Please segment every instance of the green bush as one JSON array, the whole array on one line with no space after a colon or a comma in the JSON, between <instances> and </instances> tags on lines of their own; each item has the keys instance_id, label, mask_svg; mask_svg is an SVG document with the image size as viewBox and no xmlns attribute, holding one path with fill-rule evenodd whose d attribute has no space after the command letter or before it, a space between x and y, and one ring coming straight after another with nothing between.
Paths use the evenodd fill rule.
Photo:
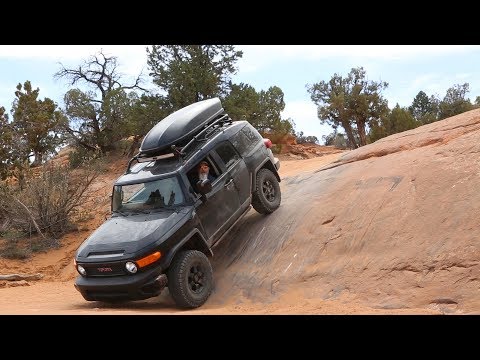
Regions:
<instances>
[{"instance_id":1,"label":"green bush","mask_svg":"<svg viewBox=\"0 0 480 360\"><path fill-rule=\"evenodd\" d=\"M31 242L30 245L31 252L37 253L38 252L43 252L47 250L54 249L58 249L60 246L60 241L57 239L50 237L51 238L43 239L35 239L37 240Z\"/></svg>"},{"instance_id":2,"label":"green bush","mask_svg":"<svg viewBox=\"0 0 480 360\"><path fill-rule=\"evenodd\" d=\"M98 158L99 156L98 152L88 150L82 147L79 147L74 150L68 154L69 158L69 162L70 166L72 169L77 168L89 162L94 159Z\"/></svg>"},{"instance_id":3,"label":"green bush","mask_svg":"<svg viewBox=\"0 0 480 360\"><path fill-rule=\"evenodd\" d=\"M282 144L273 144L271 148L273 154L280 154L282 150L283 146Z\"/></svg>"},{"instance_id":4,"label":"green bush","mask_svg":"<svg viewBox=\"0 0 480 360\"><path fill-rule=\"evenodd\" d=\"M21 260L26 259L31 255L31 251L30 250L26 248L20 247L17 241L8 241L4 247L4 248L0 250L0 256L7 259L16 259Z\"/></svg>"}]
</instances>

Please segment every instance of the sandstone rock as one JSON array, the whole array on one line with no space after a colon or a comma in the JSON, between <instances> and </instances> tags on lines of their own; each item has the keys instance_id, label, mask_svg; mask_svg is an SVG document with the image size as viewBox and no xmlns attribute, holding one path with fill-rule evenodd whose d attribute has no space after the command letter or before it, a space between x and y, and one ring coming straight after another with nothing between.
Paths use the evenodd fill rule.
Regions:
<instances>
[{"instance_id":1,"label":"sandstone rock","mask_svg":"<svg viewBox=\"0 0 480 360\"><path fill-rule=\"evenodd\" d=\"M275 289L275 294L303 291L304 298L334 299L344 302L356 302L379 309L435 308L445 313L478 313L480 309L480 229L479 225L480 200L480 108L460 115L385 138L367 146L345 153L338 162L309 174L292 177L285 181L281 207L267 218L246 217L236 235L236 243L218 247L215 259L218 272L218 297L240 291L253 301L271 300L271 282L275 280L282 284ZM229 263L227 272L220 270Z\"/></svg>"}]
</instances>

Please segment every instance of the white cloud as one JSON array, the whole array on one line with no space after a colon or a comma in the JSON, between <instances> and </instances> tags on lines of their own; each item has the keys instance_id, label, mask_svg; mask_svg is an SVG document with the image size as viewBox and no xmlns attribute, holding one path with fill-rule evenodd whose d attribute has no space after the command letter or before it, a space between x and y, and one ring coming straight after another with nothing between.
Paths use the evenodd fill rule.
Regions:
<instances>
[{"instance_id":1,"label":"white cloud","mask_svg":"<svg viewBox=\"0 0 480 360\"><path fill-rule=\"evenodd\" d=\"M295 123L295 129L297 133L302 130L305 136L315 136L319 139L320 143L323 143L322 138L323 135L327 135L333 132L333 129L329 126L325 124L321 125L317 115L317 107L312 101L297 101L287 102L284 110L282 113L282 118L291 118Z\"/></svg>"},{"instance_id":2,"label":"white cloud","mask_svg":"<svg viewBox=\"0 0 480 360\"><path fill-rule=\"evenodd\" d=\"M390 108L394 107L397 103L401 106L410 106L417 94L421 91L425 92L429 98L432 94L442 100L446 94L446 91L451 87L457 84L469 83L470 87L470 92L466 95L471 99L472 103L475 99L476 95L474 84L478 76L474 73L466 73L461 72L447 76L440 73L429 73L418 76L411 81L405 79L400 83L386 89L385 96L389 103Z\"/></svg>"},{"instance_id":3,"label":"white cloud","mask_svg":"<svg viewBox=\"0 0 480 360\"><path fill-rule=\"evenodd\" d=\"M480 49L479 45L245 45L236 47L244 52L243 58L239 62L239 67L242 72L251 72L274 62L304 59L305 60L314 60L338 57L355 59L356 58L380 60L389 60L422 57L430 55L465 52L471 50ZM146 45L0 45L0 58L23 59L44 59L63 62L73 62L77 63L102 49L107 54L117 56L123 66L123 70L128 74L137 74L144 66L146 69Z\"/></svg>"},{"instance_id":4,"label":"white cloud","mask_svg":"<svg viewBox=\"0 0 480 360\"><path fill-rule=\"evenodd\" d=\"M479 50L480 46L476 45L250 45L246 46L238 46L244 53L243 57L239 62L239 68L243 72L255 71L269 64L280 61L299 60L316 60L328 58L345 58L358 59L389 60L412 59L423 57L452 53L460 53L472 50Z\"/></svg>"},{"instance_id":5,"label":"white cloud","mask_svg":"<svg viewBox=\"0 0 480 360\"><path fill-rule=\"evenodd\" d=\"M17 58L30 59L34 58L53 59L61 58L64 59L76 59L86 57L95 53L103 49L105 53L110 55L134 57L139 53L146 56L146 45L0 45L0 58Z\"/></svg>"},{"instance_id":6,"label":"white cloud","mask_svg":"<svg viewBox=\"0 0 480 360\"><path fill-rule=\"evenodd\" d=\"M87 60L89 56L96 54L101 50L107 55L118 57L121 71L128 75L136 75L141 71L142 67L146 67L147 56L146 49L147 45L0 45L0 58L6 59L43 60L50 60L64 63L77 65L83 60Z\"/></svg>"},{"instance_id":7,"label":"white cloud","mask_svg":"<svg viewBox=\"0 0 480 360\"><path fill-rule=\"evenodd\" d=\"M472 90L471 85L472 85L470 80L476 78L476 74L466 73L458 73L453 76L449 77L445 77L440 74L429 74L416 78L408 89L408 93L414 94L415 97L421 89L429 96L434 95L438 96L441 100L446 95L446 91L451 87L458 84L462 85L465 83L469 83L470 87L470 90ZM470 97L474 96L470 93L469 93ZM413 102L413 97L409 100Z\"/></svg>"},{"instance_id":8,"label":"white cloud","mask_svg":"<svg viewBox=\"0 0 480 360\"><path fill-rule=\"evenodd\" d=\"M0 82L0 106L3 106L9 114L10 112L13 102L16 98L15 93L17 84L21 82L22 88L24 84L24 81L19 81L17 82ZM31 84L34 90L38 88L40 89L39 95L39 99L49 98L58 103L61 98L59 98L58 90L50 82L36 81L31 81Z\"/></svg>"},{"instance_id":9,"label":"white cloud","mask_svg":"<svg viewBox=\"0 0 480 360\"><path fill-rule=\"evenodd\" d=\"M471 79L473 74L469 73L459 73L455 75L455 79L458 80L467 80L468 83L468 79Z\"/></svg>"},{"instance_id":10,"label":"white cloud","mask_svg":"<svg viewBox=\"0 0 480 360\"><path fill-rule=\"evenodd\" d=\"M437 73L426 73L428 74L423 74L411 80L404 79L400 83L390 86L386 89L384 94L388 101L389 107L393 108L397 103L401 106L409 106L412 102L414 98L420 91L424 91L429 96L435 94L441 86L438 82L442 80L441 74Z\"/></svg>"},{"instance_id":11,"label":"white cloud","mask_svg":"<svg viewBox=\"0 0 480 360\"><path fill-rule=\"evenodd\" d=\"M413 80L408 90L413 90L420 89L424 86L439 78L440 75L435 73L431 73L429 74L425 74L418 77Z\"/></svg>"}]
</instances>

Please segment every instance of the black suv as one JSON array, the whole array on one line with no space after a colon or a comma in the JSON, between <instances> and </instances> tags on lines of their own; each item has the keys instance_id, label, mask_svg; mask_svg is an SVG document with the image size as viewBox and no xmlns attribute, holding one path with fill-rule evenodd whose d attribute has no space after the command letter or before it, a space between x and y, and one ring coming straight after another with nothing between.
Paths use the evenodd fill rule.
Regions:
<instances>
[{"instance_id":1,"label":"black suv","mask_svg":"<svg viewBox=\"0 0 480 360\"><path fill-rule=\"evenodd\" d=\"M213 256L212 246L224 238L229 231L252 207L261 214L270 214L280 206L281 199L279 170L280 161L272 155L270 140L266 139L247 121L233 121L225 112L218 97L189 105L171 114L152 128L142 141L139 153L129 161L126 171L114 184L111 199L112 216L90 235L77 250L74 261L79 274L74 285L86 300L107 302L144 299L156 296L167 286L176 304L184 308L195 308L205 303L213 289L213 271L208 257Z\"/></svg>"}]
</instances>

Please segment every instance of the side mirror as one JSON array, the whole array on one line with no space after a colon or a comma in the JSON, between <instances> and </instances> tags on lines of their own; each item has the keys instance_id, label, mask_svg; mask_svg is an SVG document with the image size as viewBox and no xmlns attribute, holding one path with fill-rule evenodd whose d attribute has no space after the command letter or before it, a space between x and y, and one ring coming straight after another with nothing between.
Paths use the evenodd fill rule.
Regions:
<instances>
[{"instance_id":1,"label":"side mirror","mask_svg":"<svg viewBox=\"0 0 480 360\"><path fill-rule=\"evenodd\" d=\"M200 193L200 194L205 195L208 193L212 190L212 185L210 180L206 179L207 180L199 181L197 183L197 188Z\"/></svg>"}]
</instances>

